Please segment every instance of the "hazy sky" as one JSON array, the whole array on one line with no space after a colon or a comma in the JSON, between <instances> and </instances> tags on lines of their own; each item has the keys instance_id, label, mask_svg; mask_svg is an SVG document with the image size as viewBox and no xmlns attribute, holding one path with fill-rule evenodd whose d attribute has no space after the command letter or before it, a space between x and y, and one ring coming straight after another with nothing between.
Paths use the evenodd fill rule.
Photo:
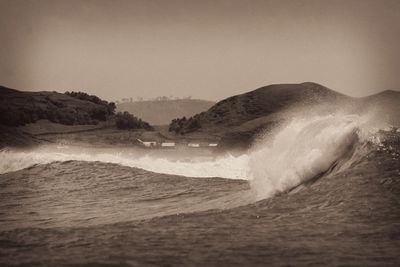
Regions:
<instances>
[{"instance_id":1,"label":"hazy sky","mask_svg":"<svg viewBox=\"0 0 400 267\"><path fill-rule=\"evenodd\" d=\"M357 1L345 0L326 1L242 0L142 0L62 0L0 0L0 84L22 90L82 90L110 100L141 96L147 98L163 95L186 96L216 100L273 83L294 83L306 81L314 81L341 92L354 96L362 96L387 89L400 90L400 1L368 0Z\"/></svg>"}]
</instances>

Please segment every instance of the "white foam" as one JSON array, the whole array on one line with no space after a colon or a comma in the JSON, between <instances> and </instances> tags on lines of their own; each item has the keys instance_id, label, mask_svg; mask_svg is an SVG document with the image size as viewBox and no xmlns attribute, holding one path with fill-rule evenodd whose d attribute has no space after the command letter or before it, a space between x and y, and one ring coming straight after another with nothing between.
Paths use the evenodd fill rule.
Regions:
<instances>
[{"instance_id":1,"label":"white foam","mask_svg":"<svg viewBox=\"0 0 400 267\"><path fill-rule=\"evenodd\" d=\"M265 140L256 146L254 150L250 155L249 166L252 187L257 194L258 198L265 198L290 189L313 177L326 171L341 157L352 148L359 138L360 127L363 123L363 119L357 116L339 116L331 115L327 116L293 120L278 131L274 138Z\"/></svg>"},{"instance_id":2,"label":"white foam","mask_svg":"<svg viewBox=\"0 0 400 267\"><path fill-rule=\"evenodd\" d=\"M248 156L244 155L239 157L234 157L229 155L215 159L194 159L182 161L156 157L139 155L133 151L117 152L112 149L96 150L86 149L84 152L78 151L72 147L43 147L30 151L4 151L0 152L0 173L10 172L20 170L36 164L45 164L58 161L78 160L91 162L96 161L119 164L125 166L139 168L154 172L192 177L218 177L236 179L246 179L248 171L247 166Z\"/></svg>"}]
</instances>

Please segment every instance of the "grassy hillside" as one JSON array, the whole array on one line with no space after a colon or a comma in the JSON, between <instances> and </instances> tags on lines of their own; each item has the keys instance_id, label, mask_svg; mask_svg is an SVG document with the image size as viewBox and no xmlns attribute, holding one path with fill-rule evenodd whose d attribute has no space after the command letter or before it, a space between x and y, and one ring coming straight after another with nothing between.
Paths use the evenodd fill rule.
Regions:
<instances>
[{"instance_id":1,"label":"grassy hillside","mask_svg":"<svg viewBox=\"0 0 400 267\"><path fill-rule=\"evenodd\" d=\"M110 103L93 95L89 95L83 92L68 92L64 93L52 92L25 92L0 86L0 148L9 146L16 147L20 146L24 147L52 141L40 137L43 135L56 135L70 133L83 134L86 132L100 132L106 129L114 129L113 135L108 137L107 141L114 143L118 143L122 136L126 135L125 130L133 130L152 131L153 129L148 123L126 112L122 113L115 113L115 103ZM101 134L96 138L100 141L105 139L100 138Z\"/></svg>"},{"instance_id":2,"label":"grassy hillside","mask_svg":"<svg viewBox=\"0 0 400 267\"><path fill-rule=\"evenodd\" d=\"M114 114L116 107L114 103L103 100L93 95L89 95L83 92L68 92L64 93L42 91L44 92L24 92L0 86L0 124L10 126L19 126L34 123L40 120L47 120L51 122L66 125L96 125L100 122L107 122L108 126L112 122L115 126L121 129L144 129L151 130L152 128L148 123L126 112Z\"/></svg>"},{"instance_id":3,"label":"grassy hillside","mask_svg":"<svg viewBox=\"0 0 400 267\"><path fill-rule=\"evenodd\" d=\"M11 126L17 126L35 122L41 119L46 119L52 122L69 125L97 124L100 121L105 121L114 114L115 105L102 100L94 96L90 96L86 94L82 93L76 95L57 93L59 92L24 92L4 87L0 87L0 124Z\"/></svg>"},{"instance_id":4,"label":"grassy hillside","mask_svg":"<svg viewBox=\"0 0 400 267\"><path fill-rule=\"evenodd\" d=\"M186 99L181 99L177 100L169 100L147 101L121 103L117 105L117 111L127 111L147 121L153 125L166 125L170 123L172 119L184 116L189 117L201 112L208 110L211 106L215 104L214 102L204 100Z\"/></svg>"},{"instance_id":5,"label":"grassy hillside","mask_svg":"<svg viewBox=\"0 0 400 267\"><path fill-rule=\"evenodd\" d=\"M184 134L199 131L203 131L222 132L229 131L247 122L285 110L289 107L323 103L333 103L347 101L352 99L315 83L303 83L301 84L285 84L271 85L260 88L250 92L230 97L219 102L213 106L207 111L196 115L190 118L182 118L173 120L170 126L170 131L177 133Z\"/></svg>"}]
</instances>

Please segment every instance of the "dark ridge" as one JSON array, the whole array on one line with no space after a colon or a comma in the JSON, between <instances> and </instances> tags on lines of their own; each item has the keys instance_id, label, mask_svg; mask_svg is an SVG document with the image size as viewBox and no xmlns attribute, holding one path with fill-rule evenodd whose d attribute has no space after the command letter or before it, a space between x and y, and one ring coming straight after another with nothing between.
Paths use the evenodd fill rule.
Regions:
<instances>
[{"instance_id":1,"label":"dark ridge","mask_svg":"<svg viewBox=\"0 0 400 267\"><path fill-rule=\"evenodd\" d=\"M170 131L179 134L186 134L200 130L203 131L215 127L222 129L225 127L233 127L238 126L246 122L265 116L276 113L294 105L306 105L324 103L334 103L342 101L349 101L351 98L315 83L309 82L298 84L277 84L265 86L249 92L227 98L217 103L208 110L189 118L182 118L173 120L170 125Z\"/></svg>"}]
</instances>

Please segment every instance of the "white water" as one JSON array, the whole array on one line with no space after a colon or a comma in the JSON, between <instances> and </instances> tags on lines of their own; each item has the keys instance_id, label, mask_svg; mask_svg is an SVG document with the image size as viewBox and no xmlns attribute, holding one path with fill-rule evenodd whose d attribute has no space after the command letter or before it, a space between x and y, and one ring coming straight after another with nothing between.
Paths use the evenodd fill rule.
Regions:
<instances>
[{"instance_id":1,"label":"white water","mask_svg":"<svg viewBox=\"0 0 400 267\"><path fill-rule=\"evenodd\" d=\"M227 156L216 159L205 159L180 160L175 160L146 155L147 156L140 155L133 150L129 151L117 152L113 149L86 149L83 151L74 147L67 147L59 148L51 146L49 147L43 147L30 151L0 151L0 173L10 172L20 170L36 164L45 164L58 161L78 160L81 161L97 161L118 164L125 166L139 168L154 172L192 177L219 177L235 179L246 179L248 171L247 166L248 156L244 155L240 157Z\"/></svg>"},{"instance_id":2,"label":"white water","mask_svg":"<svg viewBox=\"0 0 400 267\"><path fill-rule=\"evenodd\" d=\"M237 179L246 179L251 180L251 185L258 198L265 198L290 189L315 176L326 171L358 142L360 138L364 138L361 130L365 124L365 119L355 116L347 116L332 115L326 116L294 120L277 130L260 142L246 155L235 157L228 155L223 157L208 159L194 159L182 161L150 156L140 156L133 151L117 152L112 149L86 149L47 147L43 147L30 151L0 151L0 173L10 172L26 168L35 164L44 164L56 161L78 160L83 161L98 161L119 164L125 166L141 168L146 170L160 173L180 175L191 177L219 177Z\"/></svg>"},{"instance_id":3,"label":"white water","mask_svg":"<svg viewBox=\"0 0 400 267\"><path fill-rule=\"evenodd\" d=\"M266 140L257 146L250 156L249 164L249 168L252 179L252 187L259 198L264 198L269 197L277 193L286 191L314 177L327 171L335 163L348 153L351 153L355 145L364 138L361 132L362 127L365 123L364 119L357 116L331 116L316 117L312 119L296 119L289 123L278 132L272 140Z\"/></svg>"}]
</instances>

